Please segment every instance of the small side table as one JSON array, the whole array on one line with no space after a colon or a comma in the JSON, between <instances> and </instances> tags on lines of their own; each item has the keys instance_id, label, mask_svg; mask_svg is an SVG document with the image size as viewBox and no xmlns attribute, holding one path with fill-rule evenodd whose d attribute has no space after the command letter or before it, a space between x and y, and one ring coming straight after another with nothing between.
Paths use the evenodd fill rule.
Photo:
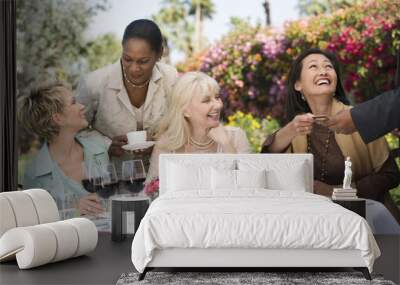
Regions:
<instances>
[{"instance_id":1,"label":"small side table","mask_svg":"<svg viewBox=\"0 0 400 285\"><path fill-rule=\"evenodd\" d=\"M139 226L141 221L145 214L148 208L150 203L150 198L143 196L124 196L112 198L112 241L121 241L125 239L128 231L129 232L133 233L132 228L136 232ZM133 216L130 214L134 214L134 221L128 221L128 219Z\"/></svg>"},{"instance_id":2,"label":"small side table","mask_svg":"<svg viewBox=\"0 0 400 285\"><path fill-rule=\"evenodd\" d=\"M333 202L340 205L345 208L358 214L362 217L365 218L366 216L366 200L364 199L356 198L358 199L348 200L334 200L332 199Z\"/></svg>"}]
</instances>

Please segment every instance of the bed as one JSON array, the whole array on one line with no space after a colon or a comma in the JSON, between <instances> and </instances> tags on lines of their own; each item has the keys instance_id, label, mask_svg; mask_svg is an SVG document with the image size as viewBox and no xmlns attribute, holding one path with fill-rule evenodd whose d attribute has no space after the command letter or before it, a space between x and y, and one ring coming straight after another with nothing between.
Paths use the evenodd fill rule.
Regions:
<instances>
[{"instance_id":1,"label":"bed","mask_svg":"<svg viewBox=\"0 0 400 285\"><path fill-rule=\"evenodd\" d=\"M313 158L311 154L196 154L163 154L160 158L160 196L151 205L137 230L132 245L132 262L140 274L139 279L143 279L147 271L160 267L225 267L249 268L260 267L351 267L361 270L366 278L370 279L374 261L381 254L366 220L354 213L334 203L328 198L313 194Z\"/></svg>"}]
</instances>

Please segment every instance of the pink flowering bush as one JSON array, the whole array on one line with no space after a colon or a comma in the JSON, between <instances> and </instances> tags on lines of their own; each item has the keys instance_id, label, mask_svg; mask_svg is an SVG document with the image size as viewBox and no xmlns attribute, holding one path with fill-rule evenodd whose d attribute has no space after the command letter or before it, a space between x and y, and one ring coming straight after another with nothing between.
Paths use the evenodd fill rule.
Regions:
<instances>
[{"instance_id":1,"label":"pink flowering bush","mask_svg":"<svg viewBox=\"0 0 400 285\"><path fill-rule=\"evenodd\" d=\"M264 117L264 114L270 114L274 117L279 116L282 112L282 101L284 97L285 66L276 58L285 51L285 38L276 31L268 31L268 33L253 33L240 35L234 38L226 38L205 53L199 56L200 62L199 69L215 78L221 87L221 95L225 104L224 108L225 116L233 115L238 110L252 114L258 117ZM197 67L191 60L189 67Z\"/></svg>"},{"instance_id":2,"label":"pink flowering bush","mask_svg":"<svg viewBox=\"0 0 400 285\"><path fill-rule=\"evenodd\" d=\"M342 64L344 75L344 89L352 95L356 103L364 101L394 87L393 79L396 67L396 52L400 47L400 1L377 0L375 1L367 1L361 5L356 5L347 9L339 10L331 15L315 17L287 24L286 31L286 37L289 43L287 52L296 57L305 47L314 46L329 50L337 55Z\"/></svg>"},{"instance_id":3,"label":"pink flowering bush","mask_svg":"<svg viewBox=\"0 0 400 285\"><path fill-rule=\"evenodd\" d=\"M396 50L400 48L400 1L384 0L376 0L337 11L333 14L306 18L297 21L286 23L282 30L251 30L247 33L235 34L226 37L207 50L179 66L181 71L199 69L216 79L221 87L221 95L224 101L224 112L225 119L239 110L245 113L252 113L255 117L264 118L268 115L281 121L283 110L283 104L286 93L286 80L291 64L296 56L302 51L310 47L318 47L329 50L336 54L342 63L345 89L355 102L362 102L382 92L394 87L393 79L396 66L395 58Z\"/></svg>"},{"instance_id":4,"label":"pink flowering bush","mask_svg":"<svg viewBox=\"0 0 400 285\"><path fill-rule=\"evenodd\" d=\"M149 183L145 185L144 190L144 194L148 196L153 200L158 197L159 191L159 179L157 178L155 179L154 179Z\"/></svg>"}]
</instances>

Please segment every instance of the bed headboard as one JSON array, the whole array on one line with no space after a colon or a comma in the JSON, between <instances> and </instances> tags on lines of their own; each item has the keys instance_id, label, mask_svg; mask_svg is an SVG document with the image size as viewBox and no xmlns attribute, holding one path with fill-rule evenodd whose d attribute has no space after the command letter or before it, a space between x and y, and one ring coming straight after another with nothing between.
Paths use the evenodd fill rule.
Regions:
<instances>
[{"instance_id":1,"label":"bed headboard","mask_svg":"<svg viewBox=\"0 0 400 285\"><path fill-rule=\"evenodd\" d=\"M221 167L221 165L228 166L232 169L244 169L251 170L266 169L274 171L279 175L274 178L287 182L290 173L296 172L293 179L297 180L301 180L304 185L305 191L313 193L313 154L161 154L159 161L160 194L165 193L168 189L167 185L171 185L169 179L174 179L168 176L168 169L173 165L183 165L187 169L193 169L197 167ZM295 183L297 181L290 181Z\"/></svg>"}]
</instances>

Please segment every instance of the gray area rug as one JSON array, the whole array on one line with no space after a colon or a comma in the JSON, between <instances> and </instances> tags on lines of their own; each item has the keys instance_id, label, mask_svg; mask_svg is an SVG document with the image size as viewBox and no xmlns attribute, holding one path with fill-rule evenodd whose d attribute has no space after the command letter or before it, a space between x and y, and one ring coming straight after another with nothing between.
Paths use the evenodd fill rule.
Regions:
<instances>
[{"instance_id":1,"label":"gray area rug","mask_svg":"<svg viewBox=\"0 0 400 285\"><path fill-rule=\"evenodd\" d=\"M363 284L396 285L392 281L384 280L382 276L378 275L372 275L373 281L366 280L361 272L151 272L147 273L144 280L138 281L139 273L130 273L122 274L116 285L129 285L138 284L142 285L149 284L155 284L159 285L168 284L176 285L197 284L230 285L235 284L239 285L248 284L281 284L285 285L304 284L322 284L326 285Z\"/></svg>"}]
</instances>

